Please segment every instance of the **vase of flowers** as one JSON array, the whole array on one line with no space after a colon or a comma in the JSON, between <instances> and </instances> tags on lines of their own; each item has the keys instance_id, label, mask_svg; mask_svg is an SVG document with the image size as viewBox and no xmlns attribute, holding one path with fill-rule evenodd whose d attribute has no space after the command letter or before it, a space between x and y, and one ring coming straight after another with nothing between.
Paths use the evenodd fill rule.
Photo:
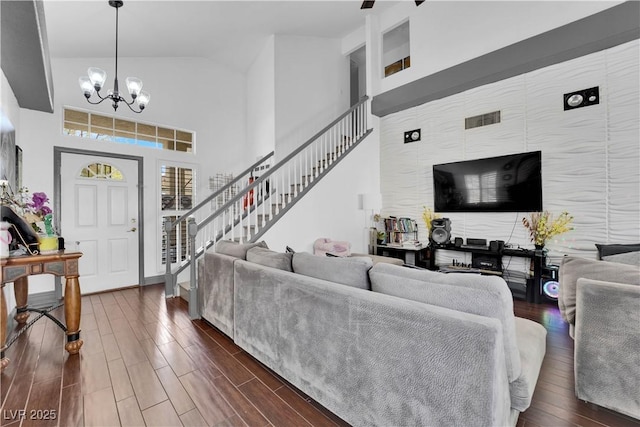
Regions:
<instances>
[{"instance_id":1,"label":"vase of flowers","mask_svg":"<svg viewBox=\"0 0 640 427\"><path fill-rule=\"evenodd\" d=\"M43 192L35 192L31 194L27 188L23 187L15 194L9 194L4 190L2 195L3 215L4 218L6 212L7 219L14 225L15 232L19 235L16 243L22 243L29 252L33 254L32 242L28 234L35 234L37 238L40 253L45 252L53 252L58 250L58 237L52 224L53 220L52 211L48 205L49 199L47 195Z\"/></svg>"},{"instance_id":2,"label":"vase of flowers","mask_svg":"<svg viewBox=\"0 0 640 427\"><path fill-rule=\"evenodd\" d=\"M523 225L528 229L531 241L533 242L536 249L543 249L549 239L557 235L573 230L572 223L574 218L568 212L564 211L558 216L554 218L553 214L547 211L535 212L531 213L529 218L525 217L522 220Z\"/></svg>"}]
</instances>

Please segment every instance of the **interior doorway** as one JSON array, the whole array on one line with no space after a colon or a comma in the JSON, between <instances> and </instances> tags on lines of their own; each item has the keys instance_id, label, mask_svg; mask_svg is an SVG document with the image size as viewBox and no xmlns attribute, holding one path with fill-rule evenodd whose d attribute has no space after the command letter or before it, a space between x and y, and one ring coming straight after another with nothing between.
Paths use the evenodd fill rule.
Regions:
<instances>
[{"instance_id":1,"label":"interior doorway","mask_svg":"<svg viewBox=\"0 0 640 427\"><path fill-rule=\"evenodd\" d=\"M364 45L350 54L350 106L357 104L362 97L366 95L366 50Z\"/></svg>"}]
</instances>

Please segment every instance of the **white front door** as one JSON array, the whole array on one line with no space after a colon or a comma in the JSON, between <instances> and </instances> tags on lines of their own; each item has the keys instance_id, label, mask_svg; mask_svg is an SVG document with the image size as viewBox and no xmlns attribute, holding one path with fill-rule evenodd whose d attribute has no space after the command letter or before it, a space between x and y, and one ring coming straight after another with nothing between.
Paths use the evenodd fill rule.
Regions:
<instances>
[{"instance_id":1,"label":"white front door","mask_svg":"<svg viewBox=\"0 0 640 427\"><path fill-rule=\"evenodd\" d=\"M61 203L60 226L67 250L77 250L83 253L79 263L81 290L83 294L130 286L139 285L138 206L138 163L134 160L69 153L61 153Z\"/></svg>"}]
</instances>

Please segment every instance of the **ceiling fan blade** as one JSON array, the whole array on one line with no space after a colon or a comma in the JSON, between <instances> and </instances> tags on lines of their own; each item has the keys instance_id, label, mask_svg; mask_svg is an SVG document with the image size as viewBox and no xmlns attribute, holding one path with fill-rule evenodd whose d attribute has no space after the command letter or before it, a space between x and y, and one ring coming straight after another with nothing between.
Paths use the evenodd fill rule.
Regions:
<instances>
[{"instance_id":1,"label":"ceiling fan blade","mask_svg":"<svg viewBox=\"0 0 640 427\"><path fill-rule=\"evenodd\" d=\"M415 0L416 7L417 6L418 6L422 4L422 2L423 4L425 0Z\"/></svg>"},{"instance_id":2,"label":"ceiling fan blade","mask_svg":"<svg viewBox=\"0 0 640 427\"><path fill-rule=\"evenodd\" d=\"M371 1L363 1L362 6L361 4L361 9L369 9L373 7L375 1L373 0L369 0Z\"/></svg>"}]
</instances>

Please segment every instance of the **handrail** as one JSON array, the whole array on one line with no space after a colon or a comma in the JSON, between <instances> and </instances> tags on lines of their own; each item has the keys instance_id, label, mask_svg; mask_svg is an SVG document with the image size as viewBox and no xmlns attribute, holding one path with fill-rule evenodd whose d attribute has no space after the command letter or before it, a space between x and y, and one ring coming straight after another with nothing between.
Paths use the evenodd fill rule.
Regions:
<instances>
[{"instance_id":1,"label":"handrail","mask_svg":"<svg viewBox=\"0 0 640 427\"><path fill-rule=\"evenodd\" d=\"M321 130L299 147L293 151L257 179L243 189L243 192L238 194L231 199L217 210L198 223L198 230L200 230L215 218L230 207L236 202L243 198L245 193L258 186L267 179L290 160L310 145L329 130L361 105L367 101L369 97L365 95L360 101Z\"/></svg>"},{"instance_id":2,"label":"handrail","mask_svg":"<svg viewBox=\"0 0 640 427\"><path fill-rule=\"evenodd\" d=\"M278 161L278 165L282 165L289 161L292 158L310 145L329 130L352 112L358 108L370 98L365 94L360 100L344 113L337 118L328 125L314 135L302 145L293 151L282 160Z\"/></svg>"},{"instance_id":3,"label":"handrail","mask_svg":"<svg viewBox=\"0 0 640 427\"><path fill-rule=\"evenodd\" d=\"M170 227L173 228L177 226L180 222L186 219L202 207L221 194L246 175L250 173L254 168L263 163L268 159L274 155L275 151L271 151L271 152L253 164L248 168L236 176L236 178L231 181L218 190L213 193L207 197L190 210L181 216L171 223Z\"/></svg>"}]
</instances>

